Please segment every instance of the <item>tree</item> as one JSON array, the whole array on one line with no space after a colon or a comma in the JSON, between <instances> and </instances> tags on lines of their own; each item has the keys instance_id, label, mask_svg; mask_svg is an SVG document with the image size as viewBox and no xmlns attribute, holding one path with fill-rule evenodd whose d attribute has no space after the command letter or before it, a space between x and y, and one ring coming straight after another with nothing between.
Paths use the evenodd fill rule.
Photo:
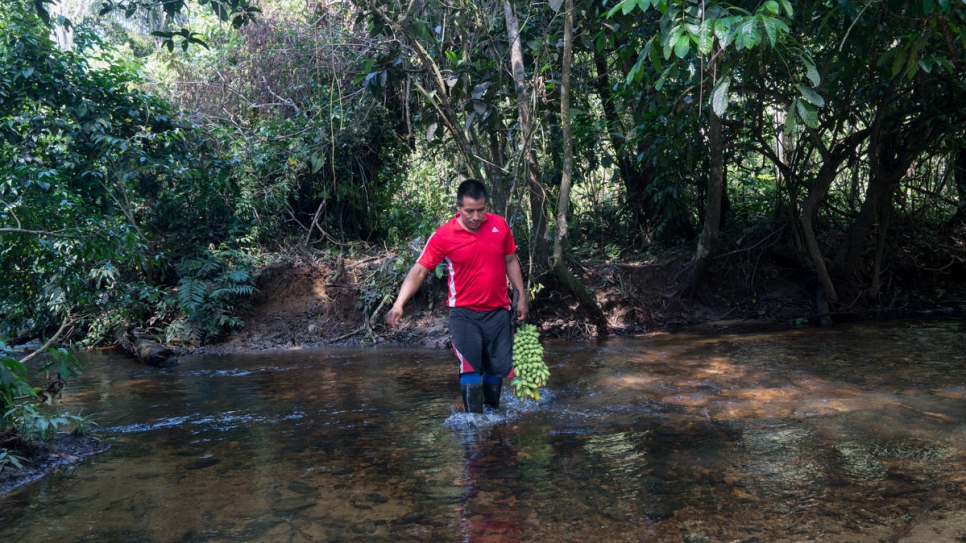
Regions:
<instances>
[{"instance_id":1,"label":"tree","mask_svg":"<svg viewBox=\"0 0 966 543\"><path fill-rule=\"evenodd\" d=\"M153 26L157 25L157 15L162 13L169 23L182 17L189 6L188 0L102 0L99 17L114 13L121 13L128 19L136 15L152 14L156 22ZM207 6L221 21L228 22L236 29L251 23L261 11L251 0L197 0L200 6ZM162 46L172 52L177 42L185 52L191 44L204 45L198 34L185 26L179 30L152 29L152 34L159 39ZM49 5L57 4L59 0L32 0L38 17L49 26L52 22ZM73 25L69 19L59 21L62 26L68 29Z\"/></svg>"},{"instance_id":2,"label":"tree","mask_svg":"<svg viewBox=\"0 0 966 543\"><path fill-rule=\"evenodd\" d=\"M542 111L535 90L544 85L541 73L525 65L524 45L531 44L530 54L540 55L545 37L539 24L530 24L524 30L518 27L518 6L501 2L453 6L430 3L404 5L394 1L375 1L367 4L367 14L372 34L396 41L375 64L367 79L380 88L400 78L417 91L416 114L411 117L420 121L414 129L422 133L433 150L450 144L456 152L457 175L484 179L490 185L495 209L508 214L512 220L529 201L531 226L529 240L535 266L543 267L549 255L547 190L535 151L544 132L539 129Z\"/></svg>"},{"instance_id":3,"label":"tree","mask_svg":"<svg viewBox=\"0 0 966 543\"><path fill-rule=\"evenodd\" d=\"M87 49L61 50L51 41L49 30L24 2L17 3L0 16L0 66L0 214L0 266L8 287L0 293L0 334L8 336L27 329L41 336L69 320L89 327L96 322L116 322L159 301L160 292L141 281L143 272L159 262L162 250L152 230L164 187L179 179L184 158L184 134L165 103L148 94L134 89L135 73L108 53L93 58L107 68L93 68ZM82 43L97 44L96 35L83 35ZM191 214L178 210L180 221L190 220Z\"/></svg>"},{"instance_id":4,"label":"tree","mask_svg":"<svg viewBox=\"0 0 966 543\"><path fill-rule=\"evenodd\" d=\"M759 152L768 157L787 178L791 209L789 231L800 237L817 284L816 313L823 322L831 322L830 315L840 303L850 305L860 296L878 294L886 240L898 186L907 179L915 164L944 149L939 143L945 139L956 140L964 131L963 117L956 105L963 100L962 32L963 11L949 2L914 4L879 3L830 5L817 1L800 9L792 26L801 43L807 43L816 68L808 68L814 86L795 89L788 81L791 75L780 61L771 63L769 72L744 71L744 91L786 113L782 131L783 152L773 152L774 142L759 136L753 139ZM838 188L858 197L842 201L835 193ZM822 227L821 236L840 242L822 247L818 231ZM875 235L875 249L869 252L868 240ZM844 216L837 220L828 215L831 210ZM794 210L801 203L800 215Z\"/></svg>"},{"instance_id":5,"label":"tree","mask_svg":"<svg viewBox=\"0 0 966 543\"><path fill-rule=\"evenodd\" d=\"M573 0L566 0L564 10L564 27L560 100L561 114L561 129L563 136L563 160L553 250L550 260L550 268L559 281L578 297L580 305L590 316L597 328L598 337L604 338L609 335L607 321L600 307L587 290L566 266L564 248L568 227L567 216L570 204L570 191L573 173L573 137L571 125L571 70L573 54L573 31L574 9Z\"/></svg>"},{"instance_id":6,"label":"tree","mask_svg":"<svg viewBox=\"0 0 966 543\"><path fill-rule=\"evenodd\" d=\"M685 115L690 100L689 81L661 78L664 63L651 46L661 13L654 9L642 14L636 11L625 15L619 11L612 15L586 47L594 58L595 76L592 80L593 88L600 101L603 119L595 128L609 142L614 156L605 155L605 163L612 162L616 167L615 174L624 188L624 197L621 210L629 225L628 231L617 231L624 238L627 255L657 244L669 246L694 237L692 202L697 196L695 174L705 170L703 153L707 146L698 140L700 133L697 116ZM601 151L608 152L607 146L600 146ZM706 179L707 175L698 175L698 179ZM648 62L649 56L658 62Z\"/></svg>"},{"instance_id":7,"label":"tree","mask_svg":"<svg viewBox=\"0 0 966 543\"><path fill-rule=\"evenodd\" d=\"M721 204L725 181L724 155L721 118L726 112L730 100L729 93L733 75L739 65L753 57L749 54L756 49L782 47L789 51L800 51L790 40L787 19L793 16L793 8L789 0L771 0L747 9L741 5L722 2L701 2L694 0L624 0L610 10L611 15L621 12L626 15L638 9L646 11L653 6L662 13L659 30L648 42L627 79L633 81L648 58L660 71L662 62L669 62L654 85L659 90L668 78L698 76L693 88L700 90L710 89L707 137L711 156L706 195L703 229L693 261L690 277L685 291L696 291L703 287L711 258L715 253L721 220Z\"/></svg>"},{"instance_id":8,"label":"tree","mask_svg":"<svg viewBox=\"0 0 966 543\"><path fill-rule=\"evenodd\" d=\"M348 15L339 11L306 13L267 7L259 20L238 30L195 21L212 50L193 48L186 54L166 54L173 75L162 90L169 100L198 121L215 153L232 163L228 173L233 193L232 213L238 224L255 243L269 243L292 237L306 243L326 245L382 235L389 227L382 211L395 192L391 180L403 170L405 117L383 103L390 98L364 93L367 54L381 43L347 27Z\"/></svg>"},{"instance_id":9,"label":"tree","mask_svg":"<svg viewBox=\"0 0 966 543\"><path fill-rule=\"evenodd\" d=\"M510 67L516 100L518 115L518 131L520 142L522 161L525 165L522 172L530 201L534 248L533 259L539 265L547 260L550 256L547 240L549 227L546 189L541 181L540 169L533 141L536 128L534 121L531 100L533 94L527 83L518 18L516 8L509 0L503 0L503 5L510 55Z\"/></svg>"}]
</instances>

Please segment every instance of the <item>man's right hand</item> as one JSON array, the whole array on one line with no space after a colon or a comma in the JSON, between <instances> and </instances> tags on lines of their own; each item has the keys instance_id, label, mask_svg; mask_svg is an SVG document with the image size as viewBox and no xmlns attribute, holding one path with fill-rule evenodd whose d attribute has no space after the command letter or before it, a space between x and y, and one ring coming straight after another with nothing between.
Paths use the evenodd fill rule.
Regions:
<instances>
[{"instance_id":1,"label":"man's right hand","mask_svg":"<svg viewBox=\"0 0 966 543\"><path fill-rule=\"evenodd\" d=\"M392 328L397 327L403 315L403 311L401 307L393 306L387 314L385 318L387 324Z\"/></svg>"},{"instance_id":2,"label":"man's right hand","mask_svg":"<svg viewBox=\"0 0 966 543\"><path fill-rule=\"evenodd\" d=\"M413 295L419 288L421 284L430 273L428 269L417 262L410 270L403 281L398 295L390 311L386 314L385 321L390 327L395 328L399 323L403 315L403 306Z\"/></svg>"}]
</instances>

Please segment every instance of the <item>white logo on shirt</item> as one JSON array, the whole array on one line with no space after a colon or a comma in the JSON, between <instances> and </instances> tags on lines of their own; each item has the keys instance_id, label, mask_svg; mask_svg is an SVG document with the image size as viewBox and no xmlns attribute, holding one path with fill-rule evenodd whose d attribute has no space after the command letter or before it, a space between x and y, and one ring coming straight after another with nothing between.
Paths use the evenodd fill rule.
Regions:
<instances>
[{"instance_id":1,"label":"white logo on shirt","mask_svg":"<svg viewBox=\"0 0 966 543\"><path fill-rule=\"evenodd\" d=\"M499 232L498 228L495 225L492 230L492 232Z\"/></svg>"}]
</instances>

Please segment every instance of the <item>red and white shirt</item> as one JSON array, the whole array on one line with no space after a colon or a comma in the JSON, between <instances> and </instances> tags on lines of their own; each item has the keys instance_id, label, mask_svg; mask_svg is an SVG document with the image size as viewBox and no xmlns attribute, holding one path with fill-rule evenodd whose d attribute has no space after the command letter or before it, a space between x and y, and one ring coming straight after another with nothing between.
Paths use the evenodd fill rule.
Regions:
<instances>
[{"instance_id":1,"label":"red and white shirt","mask_svg":"<svg viewBox=\"0 0 966 543\"><path fill-rule=\"evenodd\" d=\"M510 308L507 285L506 256L516 252L516 245L508 224L501 216L486 212L483 222L475 234L468 231L460 225L458 212L453 218L438 228L429 238L424 249L417 262L431 271L445 259L449 279L447 303L449 307L459 307L482 311L489 311L499 308Z\"/></svg>"}]
</instances>

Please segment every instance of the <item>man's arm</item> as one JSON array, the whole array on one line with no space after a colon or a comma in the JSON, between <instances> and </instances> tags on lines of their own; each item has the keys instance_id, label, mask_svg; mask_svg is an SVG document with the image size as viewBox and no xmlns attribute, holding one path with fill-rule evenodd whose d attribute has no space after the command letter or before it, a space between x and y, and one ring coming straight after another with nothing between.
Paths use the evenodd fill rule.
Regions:
<instances>
[{"instance_id":1,"label":"man's arm","mask_svg":"<svg viewBox=\"0 0 966 543\"><path fill-rule=\"evenodd\" d=\"M521 321L525 321L528 311L528 304L526 291L524 285L522 271L520 262L515 252L506 256L506 272L512 286L519 294L517 303L516 312L517 318Z\"/></svg>"},{"instance_id":2,"label":"man's arm","mask_svg":"<svg viewBox=\"0 0 966 543\"><path fill-rule=\"evenodd\" d=\"M403 316L403 308L405 304L418 290L430 272L429 269L418 263L416 263L407 274L401 286L395 302L386 316L386 322L391 327L396 327Z\"/></svg>"}]
</instances>

